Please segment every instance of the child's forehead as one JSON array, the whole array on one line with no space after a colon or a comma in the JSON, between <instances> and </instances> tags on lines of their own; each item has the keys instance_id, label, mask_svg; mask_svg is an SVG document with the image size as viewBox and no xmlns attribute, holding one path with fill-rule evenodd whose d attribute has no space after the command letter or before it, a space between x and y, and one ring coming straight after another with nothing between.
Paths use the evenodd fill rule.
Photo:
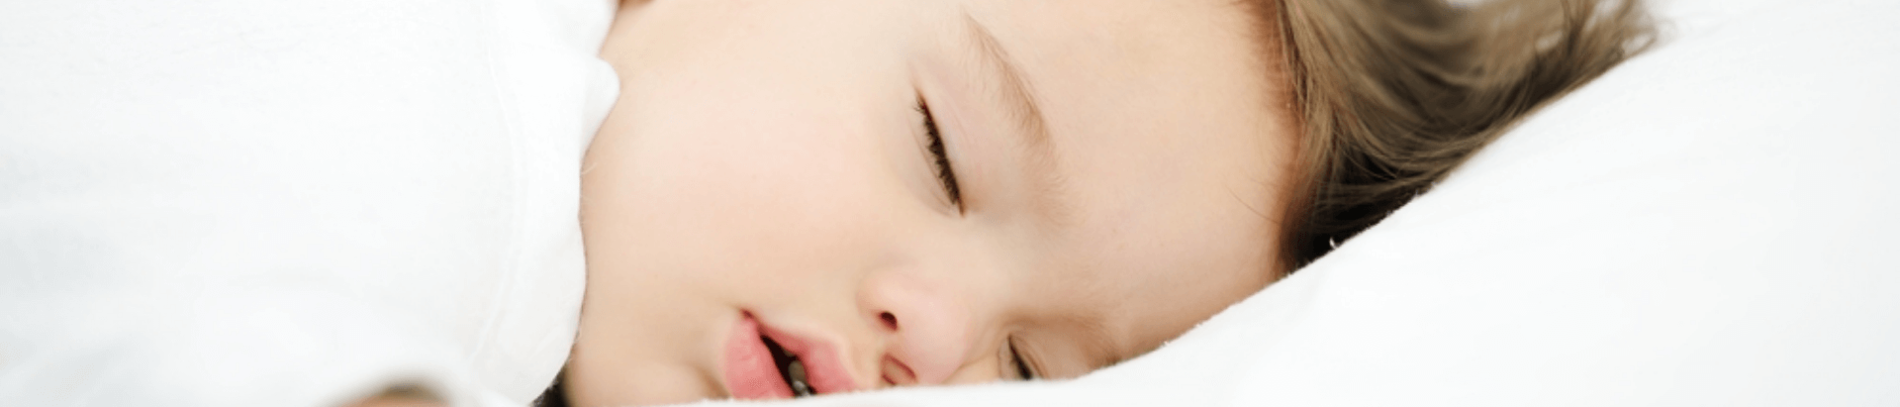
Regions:
<instances>
[{"instance_id":1,"label":"child's forehead","mask_svg":"<svg viewBox=\"0 0 1900 407\"><path fill-rule=\"evenodd\" d=\"M987 75L1000 82L1020 81L1035 125L1022 130L1028 145L1043 144L1053 157L1067 207L1085 212L1091 202L1115 203L1128 193L1170 194L1187 199L1222 199L1252 206L1256 215L1278 208L1259 196L1275 194L1297 139L1287 82L1261 50L1251 9L1229 1L1179 1L1093 0L1038 2L1005 1L987 2L968 11L972 25L992 35L1010 75ZM1183 206L1147 207L1142 212L1199 209ZM1098 210L1137 210L1115 204Z\"/></svg>"},{"instance_id":2,"label":"child's forehead","mask_svg":"<svg viewBox=\"0 0 1900 407\"><path fill-rule=\"evenodd\" d=\"M1061 0L1039 1L997 0L970 0L957 9L988 27L1006 42L1042 45L1047 51L1076 55L1108 51L1128 57L1165 56L1171 52L1199 47L1224 47L1226 43L1253 44L1262 39L1259 24L1265 16L1252 0L1189 0L1167 1L1141 0ZM1145 62L1173 64L1181 61L1159 60Z\"/></svg>"},{"instance_id":3,"label":"child's forehead","mask_svg":"<svg viewBox=\"0 0 1900 407\"><path fill-rule=\"evenodd\" d=\"M1221 135L1234 132L1257 133L1277 125L1270 116L1280 116L1289 101L1288 88L1278 73L1279 56L1262 54L1264 37L1251 8L1232 1L1075 0L1038 2L1008 1L975 2L968 10L969 18L994 36L996 45L1008 55L1057 144L1088 143L1090 138L1127 133L1171 135Z\"/></svg>"}]
</instances>

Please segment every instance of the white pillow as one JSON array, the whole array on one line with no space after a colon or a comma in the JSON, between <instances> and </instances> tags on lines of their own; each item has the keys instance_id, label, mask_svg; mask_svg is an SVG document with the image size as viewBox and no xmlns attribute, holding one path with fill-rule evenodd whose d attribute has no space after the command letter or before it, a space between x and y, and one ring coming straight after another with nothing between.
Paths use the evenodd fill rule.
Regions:
<instances>
[{"instance_id":1,"label":"white pillow","mask_svg":"<svg viewBox=\"0 0 1900 407\"><path fill-rule=\"evenodd\" d=\"M527 403L555 376L571 344L584 277L577 217L579 158L619 89L610 67L595 57L615 6L603 0L499 0L151 1L62 0L0 3L0 405L332 405L408 381L457 402Z\"/></svg>"},{"instance_id":2,"label":"white pillow","mask_svg":"<svg viewBox=\"0 0 1900 407\"><path fill-rule=\"evenodd\" d=\"M807 401L810 405L1497 406L1759 405L1900 406L1900 213L1900 124L1890 115L1900 104L1899 2L1678 0L1655 3L1665 21L1665 42L1529 119L1432 191L1322 259L1151 354L1074 381L888 392Z\"/></svg>"}]
</instances>

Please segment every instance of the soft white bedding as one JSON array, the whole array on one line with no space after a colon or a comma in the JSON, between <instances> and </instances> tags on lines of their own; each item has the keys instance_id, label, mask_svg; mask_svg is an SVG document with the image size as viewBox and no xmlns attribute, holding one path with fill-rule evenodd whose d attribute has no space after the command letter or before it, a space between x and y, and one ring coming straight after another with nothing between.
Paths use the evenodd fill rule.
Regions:
<instances>
[{"instance_id":1,"label":"soft white bedding","mask_svg":"<svg viewBox=\"0 0 1900 407\"><path fill-rule=\"evenodd\" d=\"M579 158L617 93L617 78L595 55L613 14L613 3L593 0L490 0L156 1L60 0L0 2L0 406L331 406L398 384L422 385L459 404L523 405L539 394L560 367L572 341L584 273L577 217Z\"/></svg>"},{"instance_id":2,"label":"soft white bedding","mask_svg":"<svg viewBox=\"0 0 1900 407\"><path fill-rule=\"evenodd\" d=\"M373 1L307 2L33 2L0 4L0 405L330 405L400 381L424 385L459 405L518 405L531 399L565 356L581 279L574 206L579 153L613 97L613 75L592 56L611 14L606 1ZM1883 1L1662 0L1654 3L1668 22L1664 43L1532 118L1435 189L1327 257L1153 353L1077 380L891 391L799 401L804 405L1900 405L1900 260L1890 253L1899 245L1900 127L1887 116L1900 105L1899 3Z\"/></svg>"}]
</instances>

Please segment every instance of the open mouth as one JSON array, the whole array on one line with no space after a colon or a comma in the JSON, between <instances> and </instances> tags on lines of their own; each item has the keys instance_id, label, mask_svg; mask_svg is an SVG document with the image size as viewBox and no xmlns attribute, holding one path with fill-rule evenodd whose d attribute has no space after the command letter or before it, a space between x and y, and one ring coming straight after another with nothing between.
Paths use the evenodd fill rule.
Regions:
<instances>
[{"instance_id":1,"label":"open mouth","mask_svg":"<svg viewBox=\"0 0 1900 407\"><path fill-rule=\"evenodd\" d=\"M742 311L727 335L720 366L724 386L731 398L756 400L790 398L849 392L856 388L849 373L844 369L836 347L828 342L774 329L761 323L750 312Z\"/></svg>"},{"instance_id":2,"label":"open mouth","mask_svg":"<svg viewBox=\"0 0 1900 407\"><path fill-rule=\"evenodd\" d=\"M811 396L816 394L808 382L805 365L798 357L784 350L777 342L766 336L760 335L759 337L769 351L775 365L781 377L792 390L794 397L802 397Z\"/></svg>"}]
</instances>

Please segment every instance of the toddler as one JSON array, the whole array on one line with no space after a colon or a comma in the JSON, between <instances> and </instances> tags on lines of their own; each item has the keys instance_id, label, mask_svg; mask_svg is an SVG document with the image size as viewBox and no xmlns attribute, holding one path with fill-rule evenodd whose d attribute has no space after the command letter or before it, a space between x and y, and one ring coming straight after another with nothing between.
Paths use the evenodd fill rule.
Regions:
<instances>
[{"instance_id":1,"label":"toddler","mask_svg":"<svg viewBox=\"0 0 1900 407\"><path fill-rule=\"evenodd\" d=\"M1599 74L1639 47L1644 28L1634 5L1576 1L1496 1L1469 8L1433 1L1332 0L818 1L702 1L624 2L601 54L620 74L622 95L587 152L581 214L589 270L580 328L558 395L578 406L645 405L713 398L778 398L905 386L1074 377L1147 352L1317 256L1411 198L1531 109Z\"/></svg>"}]
</instances>

